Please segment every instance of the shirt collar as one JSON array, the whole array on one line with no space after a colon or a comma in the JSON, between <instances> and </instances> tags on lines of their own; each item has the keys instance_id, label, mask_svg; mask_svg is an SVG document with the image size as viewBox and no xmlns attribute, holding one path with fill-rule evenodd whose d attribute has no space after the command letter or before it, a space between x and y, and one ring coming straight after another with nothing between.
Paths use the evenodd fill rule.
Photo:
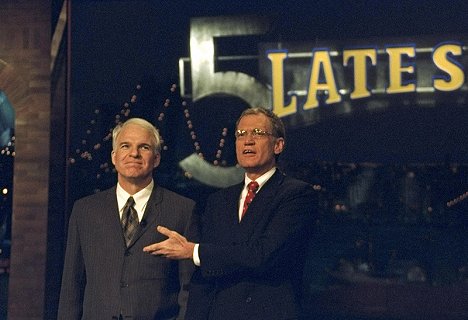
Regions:
<instances>
[{"instance_id":1,"label":"shirt collar","mask_svg":"<svg viewBox=\"0 0 468 320\"><path fill-rule=\"evenodd\" d=\"M122 210L129 197L133 196L135 203L135 208L138 212L142 212L142 210L146 205L147 201L148 201L154 187L154 179L147 186L138 192L132 195L127 192L121 187L119 183L117 185L116 191L119 210L120 211Z\"/></svg>"},{"instance_id":2,"label":"shirt collar","mask_svg":"<svg viewBox=\"0 0 468 320\"><path fill-rule=\"evenodd\" d=\"M276 167L274 167L256 179L255 180L259 185L259 187L257 191L258 192L262 187L272 176L275 172L276 171ZM253 180L251 179L246 175L245 176L245 186L247 186Z\"/></svg>"}]
</instances>

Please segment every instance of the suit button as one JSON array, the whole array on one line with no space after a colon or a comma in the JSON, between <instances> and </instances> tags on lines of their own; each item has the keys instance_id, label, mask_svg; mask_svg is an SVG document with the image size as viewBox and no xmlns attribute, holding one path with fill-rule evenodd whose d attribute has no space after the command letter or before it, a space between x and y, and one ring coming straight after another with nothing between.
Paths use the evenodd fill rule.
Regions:
<instances>
[{"instance_id":1,"label":"suit button","mask_svg":"<svg viewBox=\"0 0 468 320\"><path fill-rule=\"evenodd\" d=\"M126 250L124 255L126 256L130 256L133 254L131 252L127 250L127 252Z\"/></svg>"},{"instance_id":2,"label":"suit button","mask_svg":"<svg viewBox=\"0 0 468 320\"><path fill-rule=\"evenodd\" d=\"M246 303L250 303L252 300L252 298L251 297L247 297L246 299Z\"/></svg>"},{"instance_id":3,"label":"suit button","mask_svg":"<svg viewBox=\"0 0 468 320\"><path fill-rule=\"evenodd\" d=\"M128 284L124 282L121 282L120 285L121 288L127 288L128 286Z\"/></svg>"}]
</instances>

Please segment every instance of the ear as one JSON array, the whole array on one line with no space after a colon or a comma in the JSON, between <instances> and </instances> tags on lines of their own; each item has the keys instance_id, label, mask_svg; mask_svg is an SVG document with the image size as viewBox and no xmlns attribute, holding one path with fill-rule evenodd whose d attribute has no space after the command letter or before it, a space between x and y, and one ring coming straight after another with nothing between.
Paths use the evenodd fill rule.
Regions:
<instances>
[{"instance_id":1,"label":"ear","mask_svg":"<svg viewBox=\"0 0 468 320\"><path fill-rule=\"evenodd\" d=\"M161 157L160 153L156 153L154 156L154 164L153 169L159 166L161 158Z\"/></svg>"},{"instance_id":2,"label":"ear","mask_svg":"<svg viewBox=\"0 0 468 320\"><path fill-rule=\"evenodd\" d=\"M115 165L115 151L112 150L111 153L111 160L113 165Z\"/></svg>"},{"instance_id":3,"label":"ear","mask_svg":"<svg viewBox=\"0 0 468 320\"><path fill-rule=\"evenodd\" d=\"M276 138L275 144L274 147L274 151L275 155L279 155L283 150L285 145L285 141L284 138Z\"/></svg>"}]
</instances>

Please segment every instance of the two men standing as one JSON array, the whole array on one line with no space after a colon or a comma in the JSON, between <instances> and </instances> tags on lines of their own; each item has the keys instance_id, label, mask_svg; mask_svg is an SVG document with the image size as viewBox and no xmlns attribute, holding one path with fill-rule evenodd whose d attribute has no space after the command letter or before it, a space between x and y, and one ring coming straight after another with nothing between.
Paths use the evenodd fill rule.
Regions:
<instances>
[{"instance_id":1,"label":"two men standing","mask_svg":"<svg viewBox=\"0 0 468 320\"><path fill-rule=\"evenodd\" d=\"M179 304L186 284L187 264L196 268L189 286L189 295L185 319L241 320L250 319L299 319L301 314L302 272L307 252L308 237L314 213L313 189L306 183L286 176L276 168L276 162L285 145L285 130L282 121L272 112L263 108L252 108L244 111L236 124L236 153L238 162L245 170L245 181L212 194L208 199L196 229L191 215L194 203L154 184L151 172L159 163L159 142L145 124L144 129L129 120L114 132L113 162L118 172L118 186L76 202L71 217L59 314L59 319L171 319L184 316L183 303ZM140 222L127 248L125 243L118 212L122 215L129 195L135 199Z\"/></svg>"}]
</instances>

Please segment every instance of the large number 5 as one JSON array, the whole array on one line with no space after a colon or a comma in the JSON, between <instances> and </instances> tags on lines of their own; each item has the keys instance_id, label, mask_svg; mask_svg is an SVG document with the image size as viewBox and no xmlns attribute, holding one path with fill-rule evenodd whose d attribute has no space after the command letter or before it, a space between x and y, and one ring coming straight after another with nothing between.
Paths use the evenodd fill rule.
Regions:
<instances>
[{"instance_id":1,"label":"large number 5","mask_svg":"<svg viewBox=\"0 0 468 320\"><path fill-rule=\"evenodd\" d=\"M223 93L239 97L248 103L249 106L258 106L269 107L271 98L267 87L256 79L244 73L231 71L223 72L215 72L215 53L214 38L225 36L265 34L268 29L268 23L266 19L255 17L246 16L242 17L218 17L196 18L191 20L190 37L190 50L192 89L192 101L195 102L200 99L211 95Z\"/></svg>"},{"instance_id":2,"label":"large number 5","mask_svg":"<svg viewBox=\"0 0 468 320\"><path fill-rule=\"evenodd\" d=\"M215 51L214 38L226 36L265 34L269 28L265 19L249 17L218 17L216 18L197 18L192 20L190 34L190 52L192 87L192 101L194 102L208 96L218 94L227 94L241 98L250 106L270 106L270 97L267 87L255 78L243 73L231 71L223 72L215 72ZM188 157L178 163L185 170L191 173L194 179L211 186L223 188L241 182L244 176L244 170L237 166L227 167L213 166L195 154ZM183 71L180 78L184 78Z\"/></svg>"}]
</instances>

